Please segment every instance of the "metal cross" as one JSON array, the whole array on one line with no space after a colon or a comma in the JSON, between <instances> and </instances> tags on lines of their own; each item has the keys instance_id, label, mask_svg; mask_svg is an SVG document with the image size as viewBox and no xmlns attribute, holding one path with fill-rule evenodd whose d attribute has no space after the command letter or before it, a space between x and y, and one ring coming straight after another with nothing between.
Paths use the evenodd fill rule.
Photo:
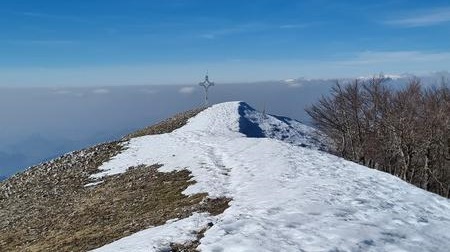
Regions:
<instances>
[{"instance_id":1,"label":"metal cross","mask_svg":"<svg viewBox=\"0 0 450 252\"><path fill-rule=\"evenodd\" d=\"M199 83L199 85L203 87L205 92L205 98L204 105L207 106L208 106L208 91L211 86L214 86L214 82L210 82L209 80L208 73L208 71L205 76L205 80L204 81Z\"/></svg>"}]
</instances>

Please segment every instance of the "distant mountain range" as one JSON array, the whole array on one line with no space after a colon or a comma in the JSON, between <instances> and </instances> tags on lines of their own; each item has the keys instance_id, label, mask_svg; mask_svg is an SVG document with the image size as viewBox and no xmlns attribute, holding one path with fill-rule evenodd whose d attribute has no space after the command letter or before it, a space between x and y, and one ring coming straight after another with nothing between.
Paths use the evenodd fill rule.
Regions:
<instances>
[{"instance_id":1,"label":"distant mountain range","mask_svg":"<svg viewBox=\"0 0 450 252\"><path fill-rule=\"evenodd\" d=\"M397 74L380 74L374 75L360 76L341 78L307 78L303 77L295 78L291 78L280 81L282 83L293 86L299 86L306 83L317 83L335 81L337 80L342 81L352 81L356 79L361 80L369 80L376 76L383 76L388 80L394 82L406 82L412 78L416 77L421 79L425 85L439 84L443 81L447 82L447 84L450 84L450 73L446 71L442 71L438 72L434 72L426 74L420 75L415 75L407 73Z\"/></svg>"}]
</instances>

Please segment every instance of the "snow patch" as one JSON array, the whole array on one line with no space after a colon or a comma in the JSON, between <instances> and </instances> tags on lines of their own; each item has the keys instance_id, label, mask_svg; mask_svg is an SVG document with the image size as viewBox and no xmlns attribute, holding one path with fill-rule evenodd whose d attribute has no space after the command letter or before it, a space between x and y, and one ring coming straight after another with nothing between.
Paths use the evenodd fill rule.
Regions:
<instances>
[{"instance_id":1,"label":"snow patch","mask_svg":"<svg viewBox=\"0 0 450 252\"><path fill-rule=\"evenodd\" d=\"M105 181L95 181L97 182L93 182L85 184L84 187L88 187L95 186L104 182Z\"/></svg>"},{"instance_id":2,"label":"snow patch","mask_svg":"<svg viewBox=\"0 0 450 252\"><path fill-rule=\"evenodd\" d=\"M196 232L206 226L208 222L213 221L213 217L211 217L206 214L200 214L196 213L189 217L178 221L170 222L162 226L153 227L136 233L99 248L91 251L98 252L117 252L122 251L145 252L153 252L170 251L170 243L176 243L183 244L186 242L196 240Z\"/></svg>"}]
</instances>

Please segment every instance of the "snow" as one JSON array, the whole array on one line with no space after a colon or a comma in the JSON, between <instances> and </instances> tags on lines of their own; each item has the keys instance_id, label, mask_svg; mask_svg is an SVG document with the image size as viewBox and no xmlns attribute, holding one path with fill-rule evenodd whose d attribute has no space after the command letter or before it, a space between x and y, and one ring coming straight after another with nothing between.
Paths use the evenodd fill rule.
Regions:
<instances>
[{"instance_id":1,"label":"snow","mask_svg":"<svg viewBox=\"0 0 450 252\"><path fill-rule=\"evenodd\" d=\"M88 183L84 185L84 187L88 187L95 186L104 182L105 181L97 181L89 183Z\"/></svg>"},{"instance_id":2,"label":"snow","mask_svg":"<svg viewBox=\"0 0 450 252\"><path fill-rule=\"evenodd\" d=\"M136 233L92 251L99 252L105 251L106 252L133 251L143 251L147 252L158 251L165 251L160 248L169 248L170 243L182 243L187 240L194 240L196 237L196 231L204 227L198 224L214 220L206 214L201 214L195 213L195 214L185 219L174 222L169 222L162 226L153 227Z\"/></svg>"},{"instance_id":3,"label":"snow","mask_svg":"<svg viewBox=\"0 0 450 252\"><path fill-rule=\"evenodd\" d=\"M395 80L408 79L414 77L413 75L405 73L401 74L382 74L383 77L388 79ZM373 74L375 75L361 76L356 79L363 80L371 80L375 77L379 76L379 74Z\"/></svg>"},{"instance_id":4,"label":"snow","mask_svg":"<svg viewBox=\"0 0 450 252\"><path fill-rule=\"evenodd\" d=\"M162 226L150 228L102 247L97 251L148 251L166 248L168 241L183 243L193 239L192 230L199 229L212 220L214 226L206 231L199 247L200 251L447 251L450 246L450 201L410 185L391 175L367 168L321 151L324 139L315 135L314 130L291 119L260 114L244 102L229 102L212 106L189 120L187 125L169 134L147 136L131 139L126 150L101 166L99 173L91 177L95 179L125 172L129 166L163 164L159 171L164 172L183 169L189 169L197 183L187 188L184 193L191 194L207 192L210 197L226 196L232 198L230 206L224 213L213 218L203 214L197 214L187 219L172 221Z\"/></svg>"}]
</instances>

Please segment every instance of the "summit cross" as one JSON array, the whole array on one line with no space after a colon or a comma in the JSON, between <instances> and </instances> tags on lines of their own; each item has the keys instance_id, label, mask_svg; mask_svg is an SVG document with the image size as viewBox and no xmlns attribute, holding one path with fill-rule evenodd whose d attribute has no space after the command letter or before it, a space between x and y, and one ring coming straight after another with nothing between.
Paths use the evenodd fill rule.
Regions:
<instances>
[{"instance_id":1,"label":"summit cross","mask_svg":"<svg viewBox=\"0 0 450 252\"><path fill-rule=\"evenodd\" d=\"M208 71L205 76L205 80L204 81L199 83L199 85L203 87L205 92L204 99L204 105L207 106L208 106L209 101L208 100L208 91L211 86L214 86L214 82L209 81Z\"/></svg>"}]
</instances>

